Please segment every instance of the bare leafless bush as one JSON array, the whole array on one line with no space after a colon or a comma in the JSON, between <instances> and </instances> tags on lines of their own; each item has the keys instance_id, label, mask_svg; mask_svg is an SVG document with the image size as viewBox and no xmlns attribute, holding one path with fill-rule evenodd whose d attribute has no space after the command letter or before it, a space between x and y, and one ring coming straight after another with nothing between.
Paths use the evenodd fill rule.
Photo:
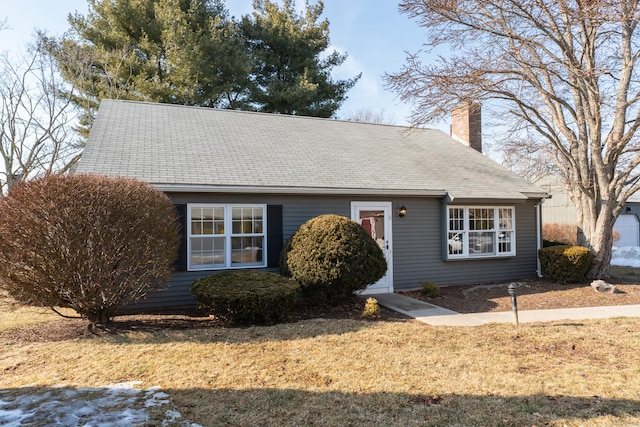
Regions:
<instances>
[{"instance_id":1,"label":"bare leafless bush","mask_svg":"<svg viewBox=\"0 0 640 427\"><path fill-rule=\"evenodd\" d=\"M613 242L615 243L619 241L620 237L620 233L617 229L613 229L612 234Z\"/></svg>"},{"instance_id":2,"label":"bare leafless bush","mask_svg":"<svg viewBox=\"0 0 640 427\"><path fill-rule=\"evenodd\" d=\"M573 245L577 245L577 226L573 224L566 224L552 223L550 224L543 224L542 231L543 239L551 242L555 242Z\"/></svg>"},{"instance_id":3,"label":"bare leafless bush","mask_svg":"<svg viewBox=\"0 0 640 427\"><path fill-rule=\"evenodd\" d=\"M177 253L178 229L173 205L166 196L149 185L131 179L102 177L93 175L51 175L16 186L0 203L0 274L0 284L15 298L24 303L54 307L70 307L94 324L104 324L110 321L121 307L163 287L168 279Z\"/></svg>"}]
</instances>

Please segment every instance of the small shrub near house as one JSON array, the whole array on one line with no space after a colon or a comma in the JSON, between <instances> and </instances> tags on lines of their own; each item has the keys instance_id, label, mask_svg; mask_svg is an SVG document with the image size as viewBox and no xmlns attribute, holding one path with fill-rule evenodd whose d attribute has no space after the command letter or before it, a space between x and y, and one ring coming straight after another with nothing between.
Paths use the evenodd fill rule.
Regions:
<instances>
[{"instance_id":1,"label":"small shrub near house","mask_svg":"<svg viewBox=\"0 0 640 427\"><path fill-rule=\"evenodd\" d=\"M427 281L422 281L424 282L420 282L421 286L420 290L421 292L425 297L432 298L440 297L442 295L441 292L440 288L436 283Z\"/></svg>"},{"instance_id":2,"label":"small shrub near house","mask_svg":"<svg viewBox=\"0 0 640 427\"><path fill-rule=\"evenodd\" d=\"M0 278L0 284L17 300L23 303L51 307L68 307L95 324L104 324L111 320L124 305L134 302L163 287L169 278L177 252L179 230L173 205L167 196L147 184L135 180L88 175L53 175L25 183L11 190L7 197L0 199Z\"/></svg>"},{"instance_id":3,"label":"small shrub near house","mask_svg":"<svg viewBox=\"0 0 640 427\"><path fill-rule=\"evenodd\" d=\"M371 297L367 299L363 310L362 317L364 318L371 319L375 318L380 315L380 307L377 300Z\"/></svg>"},{"instance_id":4,"label":"small shrub near house","mask_svg":"<svg viewBox=\"0 0 640 427\"><path fill-rule=\"evenodd\" d=\"M381 248L358 223L342 216L334 215L322 215L306 222L298 229L285 245L281 257L281 273L291 277L300 283L303 294L308 300L318 303L339 304L352 300L355 296L354 292L362 290L382 278L387 270L387 265Z\"/></svg>"},{"instance_id":5,"label":"small shrub near house","mask_svg":"<svg viewBox=\"0 0 640 427\"><path fill-rule=\"evenodd\" d=\"M291 310L294 306L300 290L299 284L295 281L277 274L262 271L250 270L233 270L210 275L197 280L191 285L191 294L201 307L209 310L214 315L228 324L240 325L261 324L273 324L286 321Z\"/></svg>"},{"instance_id":6,"label":"small shrub near house","mask_svg":"<svg viewBox=\"0 0 640 427\"><path fill-rule=\"evenodd\" d=\"M540 249L539 254L542 270L544 275L559 283L575 283L584 280L590 266L591 255L589 249L579 246L575 246L566 245L562 246L552 246Z\"/></svg>"}]
</instances>

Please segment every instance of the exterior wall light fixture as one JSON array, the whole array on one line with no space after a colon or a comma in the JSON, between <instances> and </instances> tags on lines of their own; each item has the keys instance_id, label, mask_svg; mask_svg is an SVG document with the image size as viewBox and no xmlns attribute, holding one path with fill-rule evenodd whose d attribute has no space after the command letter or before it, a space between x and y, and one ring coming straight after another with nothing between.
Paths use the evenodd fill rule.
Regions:
<instances>
[{"instance_id":1,"label":"exterior wall light fixture","mask_svg":"<svg viewBox=\"0 0 640 427\"><path fill-rule=\"evenodd\" d=\"M407 209L403 203L400 208L398 212L399 219L400 218L404 218L407 213Z\"/></svg>"}]
</instances>

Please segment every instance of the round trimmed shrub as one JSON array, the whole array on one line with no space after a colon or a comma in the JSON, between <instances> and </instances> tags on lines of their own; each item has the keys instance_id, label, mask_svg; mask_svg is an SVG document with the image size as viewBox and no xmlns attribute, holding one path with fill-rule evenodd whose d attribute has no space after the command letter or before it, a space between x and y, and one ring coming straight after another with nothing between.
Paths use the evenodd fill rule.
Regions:
<instances>
[{"instance_id":1,"label":"round trimmed shrub","mask_svg":"<svg viewBox=\"0 0 640 427\"><path fill-rule=\"evenodd\" d=\"M358 223L342 216L329 214L313 218L302 225L286 243L280 258L281 263L280 268L281 273L291 277L300 283L304 296L312 301L337 304L353 299L356 292L364 289L384 276L387 266L382 250L374 240Z\"/></svg>"},{"instance_id":2,"label":"round trimmed shrub","mask_svg":"<svg viewBox=\"0 0 640 427\"><path fill-rule=\"evenodd\" d=\"M231 270L210 275L194 281L191 287L191 294L198 303L200 307L209 309L211 313L228 324L244 325L255 324L274 324L287 320L289 313L295 304L300 290L300 285L295 281L277 274L254 270Z\"/></svg>"},{"instance_id":3,"label":"round trimmed shrub","mask_svg":"<svg viewBox=\"0 0 640 427\"><path fill-rule=\"evenodd\" d=\"M94 324L103 324L111 321L120 308L164 287L170 276L177 253L179 238L179 228L174 207L168 197L148 184L136 180L92 175L52 175L25 183L12 189L8 195L0 201L0 284L17 300L23 303L51 307L69 307Z\"/></svg>"}]
</instances>

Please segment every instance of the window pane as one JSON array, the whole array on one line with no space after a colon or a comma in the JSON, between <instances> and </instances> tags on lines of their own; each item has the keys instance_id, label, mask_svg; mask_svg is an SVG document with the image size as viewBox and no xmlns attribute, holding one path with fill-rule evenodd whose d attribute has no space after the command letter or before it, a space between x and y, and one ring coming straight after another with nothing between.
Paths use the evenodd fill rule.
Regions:
<instances>
[{"instance_id":1,"label":"window pane","mask_svg":"<svg viewBox=\"0 0 640 427\"><path fill-rule=\"evenodd\" d=\"M469 230L494 230L494 209L480 208L470 208L469 211Z\"/></svg>"},{"instance_id":2,"label":"window pane","mask_svg":"<svg viewBox=\"0 0 640 427\"><path fill-rule=\"evenodd\" d=\"M237 221L241 221L243 216L243 208L232 208L232 219L234 222Z\"/></svg>"},{"instance_id":3,"label":"window pane","mask_svg":"<svg viewBox=\"0 0 640 427\"><path fill-rule=\"evenodd\" d=\"M249 207L245 208L232 208L232 234L236 235L247 234L262 234L264 229L263 220L263 208L254 208Z\"/></svg>"},{"instance_id":4,"label":"window pane","mask_svg":"<svg viewBox=\"0 0 640 427\"><path fill-rule=\"evenodd\" d=\"M222 207L218 207L213 209L214 213L213 218L213 226L214 228L213 233L216 234L224 234L224 208Z\"/></svg>"},{"instance_id":5,"label":"window pane","mask_svg":"<svg viewBox=\"0 0 640 427\"><path fill-rule=\"evenodd\" d=\"M191 207L191 235L203 235L224 234L224 208Z\"/></svg>"},{"instance_id":6,"label":"window pane","mask_svg":"<svg viewBox=\"0 0 640 427\"><path fill-rule=\"evenodd\" d=\"M448 232L448 251L449 255L459 255L463 253L463 233L457 232Z\"/></svg>"},{"instance_id":7,"label":"window pane","mask_svg":"<svg viewBox=\"0 0 640 427\"><path fill-rule=\"evenodd\" d=\"M224 266L224 256L225 252L224 247L224 238L191 238L191 249L190 260L192 266L201 266L205 265L220 266Z\"/></svg>"},{"instance_id":8,"label":"window pane","mask_svg":"<svg viewBox=\"0 0 640 427\"><path fill-rule=\"evenodd\" d=\"M455 230L460 231L464 229L464 208L449 208L449 230L451 231Z\"/></svg>"},{"instance_id":9,"label":"window pane","mask_svg":"<svg viewBox=\"0 0 640 427\"><path fill-rule=\"evenodd\" d=\"M191 233L194 235L198 235L202 234L202 224L199 222L192 221L191 226Z\"/></svg>"},{"instance_id":10,"label":"window pane","mask_svg":"<svg viewBox=\"0 0 640 427\"><path fill-rule=\"evenodd\" d=\"M258 234L263 233L263 208L254 208L253 211L253 232L254 234Z\"/></svg>"},{"instance_id":11,"label":"window pane","mask_svg":"<svg viewBox=\"0 0 640 427\"><path fill-rule=\"evenodd\" d=\"M500 230L513 230L513 216L511 208L499 208L499 226Z\"/></svg>"},{"instance_id":12,"label":"window pane","mask_svg":"<svg viewBox=\"0 0 640 427\"><path fill-rule=\"evenodd\" d=\"M232 233L235 234L243 234L243 208L232 208Z\"/></svg>"},{"instance_id":13,"label":"window pane","mask_svg":"<svg viewBox=\"0 0 640 427\"><path fill-rule=\"evenodd\" d=\"M469 255L474 254L478 255L483 254L495 254L495 241L494 243L495 236L495 232L469 232Z\"/></svg>"},{"instance_id":14,"label":"window pane","mask_svg":"<svg viewBox=\"0 0 640 427\"><path fill-rule=\"evenodd\" d=\"M213 208L201 208L201 220L206 221L212 221L213 219Z\"/></svg>"},{"instance_id":15,"label":"window pane","mask_svg":"<svg viewBox=\"0 0 640 427\"><path fill-rule=\"evenodd\" d=\"M498 234L498 253L512 253L512 232L508 231L500 231Z\"/></svg>"},{"instance_id":16,"label":"window pane","mask_svg":"<svg viewBox=\"0 0 640 427\"><path fill-rule=\"evenodd\" d=\"M191 207L191 233L194 235L199 235L203 234L202 229L203 209L201 208Z\"/></svg>"},{"instance_id":17,"label":"window pane","mask_svg":"<svg viewBox=\"0 0 640 427\"><path fill-rule=\"evenodd\" d=\"M234 265L244 263L251 263L262 262L263 244L263 237L255 236L257 237L234 237L231 239L232 243L232 264Z\"/></svg>"}]
</instances>

